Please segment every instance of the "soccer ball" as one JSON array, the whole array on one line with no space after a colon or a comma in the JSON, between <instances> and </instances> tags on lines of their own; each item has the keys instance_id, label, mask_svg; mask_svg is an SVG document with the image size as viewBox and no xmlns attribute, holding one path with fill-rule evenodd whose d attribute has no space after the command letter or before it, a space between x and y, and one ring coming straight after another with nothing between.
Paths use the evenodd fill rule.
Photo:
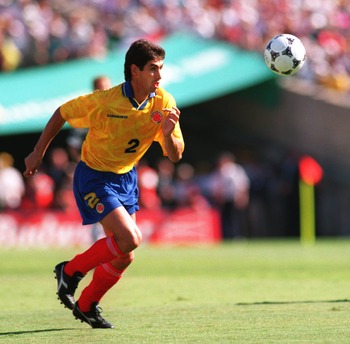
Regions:
<instances>
[{"instance_id":1,"label":"soccer ball","mask_svg":"<svg viewBox=\"0 0 350 344\"><path fill-rule=\"evenodd\" d=\"M294 74L302 68L306 59L306 51L304 46L300 39L293 35L289 34L281 34L274 37L270 40L266 46L264 54L266 64L273 72L279 75L285 76L289 76Z\"/></svg>"}]
</instances>

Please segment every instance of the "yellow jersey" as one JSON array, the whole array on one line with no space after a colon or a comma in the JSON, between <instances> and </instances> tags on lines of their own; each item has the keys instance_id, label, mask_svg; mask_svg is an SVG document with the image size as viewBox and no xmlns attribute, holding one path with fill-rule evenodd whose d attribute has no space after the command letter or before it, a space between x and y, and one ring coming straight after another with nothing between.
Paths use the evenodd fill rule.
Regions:
<instances>
[{"instance_id":1,"label":"yellow jersey","mask_svg":"<svg viewBox=\"0 0 350 344\"><path fill-rule=\"evenodd\" d=\"M158 141L162 148L163 154L167 156L162 131L162 123L167 114L161 109L176 106L173 96L162 88L158 88L156 92L150 94L148 98L140 105L133 97L133 93L130 82L126 82L107 90L99 90L87 95L76 98L60 106L61 115L72 127L89 129L81 150L81 159L92 169L120 174L129 172L142 157L154 141ZM173 132L174 137L183 142L183 138L179 123L177 123Z\"/></svg>"}]
</instances>

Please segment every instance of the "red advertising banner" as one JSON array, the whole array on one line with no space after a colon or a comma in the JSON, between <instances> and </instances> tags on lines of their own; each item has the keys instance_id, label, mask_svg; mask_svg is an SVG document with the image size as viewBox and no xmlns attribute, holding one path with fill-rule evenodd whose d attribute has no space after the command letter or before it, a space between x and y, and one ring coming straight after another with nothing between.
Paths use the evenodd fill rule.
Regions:
<instances>
[{"instance_id":1,"label":"red advertising banner","mask_svg":"<svg viewBox=\"0 0 350 344\"><path fill-rule=\"evenodd\" d=\"M45 211L39 210L30 212L12 211L0 212L0 247L55 247L90 246L94 239L92 226L82 226L79 214L76 212L67 213L59 211ZM143 234L144 242L160 244L198 244L215 243L221 241L220 221L217 213L214 209L194 210L189 208L185 208L170 212L163 210L140 210L137 214L137 222Z\"/></svg>"}]
</instances>

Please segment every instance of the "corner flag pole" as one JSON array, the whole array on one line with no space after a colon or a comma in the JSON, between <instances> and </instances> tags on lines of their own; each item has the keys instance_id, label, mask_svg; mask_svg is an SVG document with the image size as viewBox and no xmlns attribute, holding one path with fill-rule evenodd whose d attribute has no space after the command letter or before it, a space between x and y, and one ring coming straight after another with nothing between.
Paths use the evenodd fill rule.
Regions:
<instances>
[{"instance_id":1,"label":"corner flag pole","mask_svg":"<svg viewBox=\"0 0 350 344\"><path fill-rule=\"evenodd\" d=\"M315 243L316 230L315 225L315 200L314 185L308 184L301 180L299 182L300 206L300 239L302 244L311 245Z\"/></svg>"},{"instance_id":2,"label":"corner flag pole","mask_svg":"<svg viewBox=\"0 0 350 344\"><path fill-rule=\"evenodd\" d=\"M302 244L311 245L315 243L316 236L315 215L315 185L320 182L323 176L323 170L316 160L309 156L303 156L299 162L299 167L300 177L299 182L300 216L300 239Z\"/></svg>"}]
</instances>

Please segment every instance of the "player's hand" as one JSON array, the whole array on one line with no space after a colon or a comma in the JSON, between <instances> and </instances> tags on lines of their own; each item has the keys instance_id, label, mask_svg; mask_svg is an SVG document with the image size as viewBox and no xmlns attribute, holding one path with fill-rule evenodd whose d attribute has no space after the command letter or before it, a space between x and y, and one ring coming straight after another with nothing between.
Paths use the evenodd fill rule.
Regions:
<instances>
[{"instance_id":1,"label":"player's hand","mask_svg":"<svg viewBox=\"0 0 350 344\"><path fill-rule=\"evenodd\" d=\"M174 129L176 124L179 120L180 114L180 110L176 107L175 106L171 108L163 108L163 111L168 112L168 116L164 119L162 126L163 135L166 136L170 136L172 133Z\"/></svg>"},{"instance_id":2,"label":"player's hand","mask_svg":"<svg viewBox=\"0 0 350 344\"><path fill-rule=\"evenodd\" d=\"M25 163L26 169L23 174L23 175L27 177L29 176L33 176L38 170L42 162L42 157L34 152L32 152L26 157L24 161Z\"/></svg>"}]
</instances>

